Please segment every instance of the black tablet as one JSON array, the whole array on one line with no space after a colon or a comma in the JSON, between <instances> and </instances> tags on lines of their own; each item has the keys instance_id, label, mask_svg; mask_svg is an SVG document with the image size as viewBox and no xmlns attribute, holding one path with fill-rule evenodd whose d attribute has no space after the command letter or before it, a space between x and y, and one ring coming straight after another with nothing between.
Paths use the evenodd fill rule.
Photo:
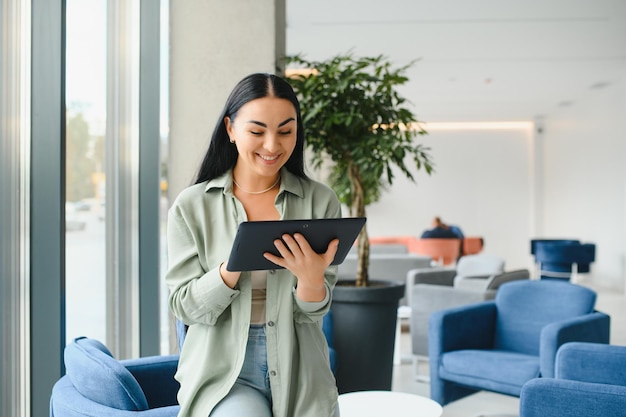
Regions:
<instances>
[{"instance_id":1,"label":"black tablet","mask_svg":"<svg viewBox=\"0 0 626 417\"><path fill-rule=\"evenodd\" d=\"M263 257L263 253L268 252L280 256L274 244L274 240L279 239L285 234L302 233L316 253L323 253L332 239L339 238L339 246L332 265L342 263L366 221L366 217L354 217L352 218L335 218L296 220L242 222L239 226L227 265L228 271L244 271L277 269L282 268Z\"/></svg>"}]
</instances>

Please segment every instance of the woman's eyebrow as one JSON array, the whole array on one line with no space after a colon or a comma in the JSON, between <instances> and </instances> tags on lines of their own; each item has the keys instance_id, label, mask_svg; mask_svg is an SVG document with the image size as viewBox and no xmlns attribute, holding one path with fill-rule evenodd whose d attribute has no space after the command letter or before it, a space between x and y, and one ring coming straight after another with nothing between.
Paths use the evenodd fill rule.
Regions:
<instances>
[{"instance_id":1,"label":"woman's eyebrow","mask_svg":"<svg viewBox=\"0 0 626 417\"><path fill-rule=\"evenodd\" d=\"M267 124L264 123L259 121L253 120L249 120L248 123L252 123L258 125L262 127L267 128ZM291 117L292 118L289 118L279 124L278 127L279 128L291 122L291 121L295 121L295 119Z\"/></svg>"},{"instance_id":2,"label":"woman's eyebrow","mask_svg":"<svg viewBox=\"0 0 626 417\"><path fill-rule=\"evenodd\" d=\"M289 118L287 119L278 125L279 128L289 123L290 122L296 120L293 118Z\"/></svg>"}]
</instances>

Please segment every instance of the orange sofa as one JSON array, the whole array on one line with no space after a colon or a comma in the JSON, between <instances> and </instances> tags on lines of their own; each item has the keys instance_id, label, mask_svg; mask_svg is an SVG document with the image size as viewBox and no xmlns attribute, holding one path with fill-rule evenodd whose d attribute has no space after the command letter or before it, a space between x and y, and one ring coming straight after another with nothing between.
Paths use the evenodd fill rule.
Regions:
<instances>
[{"instance_id":1,"label":"orange sofa","mask_svg":"<svg viewBox=\"0 0 626 417\"><path fill-rule=\"evenodd\" d=\"M430 256L433 260L441 265L449 265L454 264L460 255L468 255L480 253L483 247L483 239L480 237L469 236L462 239L450 239L428 238L424 239L406 235L404 236L386 236L370 237L370 245L385 245L383 244L395 245L401 244L407 246L407 252Z\"/></svg>"}]
</instances>

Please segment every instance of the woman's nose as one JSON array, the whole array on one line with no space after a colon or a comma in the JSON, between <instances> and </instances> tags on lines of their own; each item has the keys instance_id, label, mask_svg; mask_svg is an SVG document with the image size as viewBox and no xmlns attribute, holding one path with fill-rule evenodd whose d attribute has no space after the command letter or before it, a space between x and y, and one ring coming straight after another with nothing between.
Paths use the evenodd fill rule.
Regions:
<instances>
[{"instance_id":1,"label":"woman's nose","mask_svg":"<svg viewBox=\"0 0 626 417\"><path fill-rule=\"evenodd\" d=\"M280 149L280 143L279 138L277 134L276 134L271 133L266 135L264 143L264 147L267 151L271 153L276 151Z\"/></svg>"}]
</instances>

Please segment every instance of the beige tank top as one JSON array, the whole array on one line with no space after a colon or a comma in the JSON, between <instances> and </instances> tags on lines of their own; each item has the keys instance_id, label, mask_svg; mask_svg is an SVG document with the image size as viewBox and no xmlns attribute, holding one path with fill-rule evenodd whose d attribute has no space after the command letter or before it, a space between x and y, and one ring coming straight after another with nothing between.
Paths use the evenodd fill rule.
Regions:
<instances>
[{"instance_id":1,"label":"beige tank top","mask_svg":"<svg viewBox=\"0 0 626 417\"><path fill-rule=\"evenodd\" d=\"M267 271L251 271L252 291L251 320L251 324L265 324L266 296Z\"/></svg>"}]
</instances>

